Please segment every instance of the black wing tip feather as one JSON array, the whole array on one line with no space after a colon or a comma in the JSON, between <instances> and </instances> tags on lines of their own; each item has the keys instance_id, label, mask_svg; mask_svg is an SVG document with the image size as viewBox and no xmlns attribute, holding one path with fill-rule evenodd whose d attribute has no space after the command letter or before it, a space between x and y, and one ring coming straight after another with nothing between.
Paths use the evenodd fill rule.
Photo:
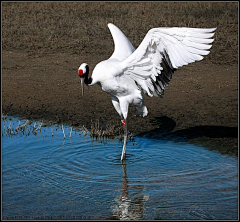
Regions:
<instances>
[{"instance_id":1,"label":"black wing tip feather","mask_svg":"<svg viewBox=\"0 0 240 222\"><path fill-rule=\"evenodd\" d=\"M162 69L160 74L157 76L156 77L156 81L155 81L152 79L151 79L156 93L157 93L158 96L162 97L163 93L164 95L164 90L167 85L169 84L172 77L172 75L176 69L177 68L173 68L173 67L168 54L167 53L165 49L163 52L160 52L162 59L160 65L163 69Z\"/></svg>"}]
</instances>

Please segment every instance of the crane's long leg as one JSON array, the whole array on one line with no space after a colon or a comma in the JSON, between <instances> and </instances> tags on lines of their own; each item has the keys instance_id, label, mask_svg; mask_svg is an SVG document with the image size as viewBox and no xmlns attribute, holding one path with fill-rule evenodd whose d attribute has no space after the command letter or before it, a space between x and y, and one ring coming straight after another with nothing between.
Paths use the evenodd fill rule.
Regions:
<instances>
[{"instance_id":1,"label":"crane's long leg","mask_svg":"<svg viewBox=\"0 0 240 222\"><path fill-rule=\"evenodd\" d=\"M122 151L121 160L122 162L125 157L126 153L127 135L127 117L129 104L127 100L128 99L121 98L123 99L120 99L114 96L111 97L113 105L118 113L121 117L121 119L124 131L124 142Z\"/></svg>"},{"instance_id":2,"label":"crane's long leg","mask_svg":"<svg viewBox=\"0 0 240 222\"><path fill-rule=\"evenodd\" d=\"M122 151L121 160L122 162L124 158L125 160L126 151L127 137L127 120L125 119L121 121L123 122L122 123L124 131L124 142Z\"/></svg>"}]
</instances>

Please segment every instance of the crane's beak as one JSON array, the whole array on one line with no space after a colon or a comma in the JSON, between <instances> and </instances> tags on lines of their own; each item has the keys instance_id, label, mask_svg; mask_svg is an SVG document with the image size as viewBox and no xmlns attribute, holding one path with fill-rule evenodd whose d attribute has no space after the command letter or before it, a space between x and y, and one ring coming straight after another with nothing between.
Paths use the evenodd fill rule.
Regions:
<instances>
[{"instance_id":1,"label":"crane's beak","mask_svg":"<svg viewBox=\"0 0 240 222\"><path fill-rule=\"evenodd\" d=\"M84 78L81 78L80 76L81 84L82 92L82 96L84 96Z\"/></svg>"}]
</instances>

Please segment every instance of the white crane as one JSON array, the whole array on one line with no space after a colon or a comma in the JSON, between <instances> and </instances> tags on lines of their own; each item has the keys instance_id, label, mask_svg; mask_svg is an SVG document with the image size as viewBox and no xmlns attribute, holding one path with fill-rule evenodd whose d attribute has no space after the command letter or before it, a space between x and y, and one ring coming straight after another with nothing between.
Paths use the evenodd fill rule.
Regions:
<instances>
[{"instance_id":1,"label":"white crane","mask_svg":"<svg viewBox=\"0 0 240 222\"><path fill-rule=\"evenodd\" d=\"M201 28L174 27L154 28L149 31L139 46L136 50L128 39L119 28L110 23L108 25L114 41L115 49L110 58L97 64L92 73L91 77L88 77L89 71L89 66L85 63L81 64L78 70L78 74L81 80L82 90L82 96L84 93L84 83L89 86L99 84L102 90L110 94L113 105L120 116L124 131L124 141L121 158L121 162L125 158L127 138L127 117L129 104L134 105L138 113L144 117L148 114L147 108L142 95L141 90L150 97L155 96L162 97L165 88L169 83L172 77L173 72L179 67L193 62L202 60L204 55L209 54L209 50L214 39L211 39L214 35L215 28L209 28L205 29Z\"/></svg>"}]
</instances>

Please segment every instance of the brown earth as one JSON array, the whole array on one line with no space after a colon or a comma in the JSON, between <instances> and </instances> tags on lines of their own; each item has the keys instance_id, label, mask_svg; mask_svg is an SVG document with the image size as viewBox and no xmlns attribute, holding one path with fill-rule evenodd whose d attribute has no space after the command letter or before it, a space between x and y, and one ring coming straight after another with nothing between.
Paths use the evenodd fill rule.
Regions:
<instances>
[{"instance_id":1,"label":"brown earth","mask_svg":"<svg viewBox=\"0 0 240 222\"><path fill-rule=\"evenodd\" d=\"M15 115L32 119L42 119L54 122L86 127L91 129L91 124L98 121L103 130L109 124L120 126L120 119L111 102L110 96L100 90L100 86L86 87L84 97L82 97L77 69L81 63L86 62L90 65L90 72L97 63L109 57L113 51L113 41L107 26L107 22L114 22L129 38L135 47L139 45L149 29L154 27L169 26L218 27L211 52L204 60L183 67L176 71L170 84L166 89L163 99L144 96L149 113L147 117L143 118L138 116L133 107L130 106L128 118L129 130L132 134L154 138L176 140L200 143L218 150L223 153L238 154L238 148L238 47L238 28L237 3L156 3L30 3L10 3L4 2L2 7L2 114Z\"/></svg>"}]
</instances>

